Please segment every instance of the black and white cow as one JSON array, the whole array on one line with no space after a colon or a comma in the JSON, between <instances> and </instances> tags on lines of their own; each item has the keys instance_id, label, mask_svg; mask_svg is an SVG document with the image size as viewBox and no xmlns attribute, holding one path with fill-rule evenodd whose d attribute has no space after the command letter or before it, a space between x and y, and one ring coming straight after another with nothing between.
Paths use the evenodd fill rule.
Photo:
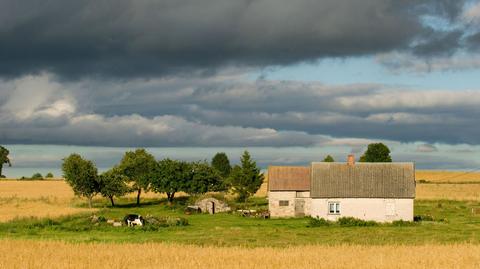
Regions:
<instances>
[{"instance_id":1,"label":"black and white cow","mask_svg":"<svg viewBox=\"0 0 480 269\"><path fill-rule=\"evenodd\" d=\"M133 214L128 214L130 215L125 216L124 221L126 225L130 227L130 226L134 226L138 225L139 226L143 226L145 222L142 216L141 215Z\"/></svg>"}]
</instances>

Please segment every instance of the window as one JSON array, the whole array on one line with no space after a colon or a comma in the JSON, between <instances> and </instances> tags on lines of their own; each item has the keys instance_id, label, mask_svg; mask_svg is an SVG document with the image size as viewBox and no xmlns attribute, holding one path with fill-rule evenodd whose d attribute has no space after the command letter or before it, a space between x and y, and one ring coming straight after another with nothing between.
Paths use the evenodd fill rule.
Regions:
<instances>
[{"instance_id":1,"label":"window","mask_svg":"<svg viewBox=\"0 0 480 269\"><path fill-rule=\"evenodd\" d=\"M329 202L328 205L329 214L340 214L340 203L338 202Z\"/></svg>"},{"instance_id":2,"label":"window","mask_svg":"<svg viewBox=\"0 0 480 269\"><path fill-rule=\"evenodd\" d=\"M279 202L279 206L288 206L289 205L289 201L287 200L280 200Z\"/></svg>"}]
</instances>

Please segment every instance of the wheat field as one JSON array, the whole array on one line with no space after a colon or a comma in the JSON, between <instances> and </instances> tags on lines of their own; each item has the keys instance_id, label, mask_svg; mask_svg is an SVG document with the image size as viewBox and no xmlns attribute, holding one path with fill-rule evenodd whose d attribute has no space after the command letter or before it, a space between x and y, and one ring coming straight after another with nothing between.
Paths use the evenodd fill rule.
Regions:
<instances>
[{"instance_id":1,"label":"wheat field","mask_svg":"<svg viewBox=\"0 0 480 269\"><path fill-rule=\"evenodd\" d=\"M416 170L415 175L417 181L424 180L434 183L462 183L467 182L480 183L480 172L457 171L425 170Z\"/></svg>"},{"instance_id":2,"label":"wheat field","mask_svg":"<svg viewBox=\"0 0 480 269\"><path fill-rule=\"evenodd\" d=\"M285 268L433 268L480 268L480 246L467 244L406 246L399 245L377 246L342 245L338 246L307 246L280 248L204 247L185 245L173 245L158 243L132 244L83 243L75 244L62 242L2 240L0 244L0 268L167 268L171 269L184 268Z\"/></svg>"}]
</instances>

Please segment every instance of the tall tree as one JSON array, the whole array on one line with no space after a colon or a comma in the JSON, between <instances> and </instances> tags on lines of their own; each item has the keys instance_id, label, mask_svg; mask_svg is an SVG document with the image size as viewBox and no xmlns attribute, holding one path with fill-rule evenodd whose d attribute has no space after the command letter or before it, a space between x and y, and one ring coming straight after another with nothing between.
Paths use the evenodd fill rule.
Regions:
<instances>
[{"instance_id":1,"label":"tall tree","mask_svg":"<svg viewBox=\"0 0 480 269\"><path fill-rule=\"evenodd\" d=\"M9 164L7 165L11 166L11 164L10 160L8 156L9 154L9 150L2 146L0 146L0 178L4 177L2 173L4 163L5 164Z\"/></svg>"},{"instance_id":2,"label":"tall tree","mask_svg":"<svg viewBox=\"0 0 480 269\"><path fill-rule=\"evenodd\" d=\"M335 162L334 158L330 155L328 155L324 158L323 162Z\"/></svg>"},{"instance_id":3,"label":"tall tree","mask_svg":"<svg viewBox=\"0 0 480 269\"><path fill-rule=\"evenodd\" d=\"M392 159L390 155L390 150L387 146L382 143L371 143L373 144L369 144L367 149L364 154L360 157L359 161L362 162L392 162Z\"/></svg>"},{"instance_id":4,"label":"tall tree","mask_svg":"<svg viewBox=\"0 0 480 269\"><path fill-rule=\"evenodd\" d=\"M128 182L132 182L132 187L137 193L137 201L136 199L137 207L140 203L140 198L142 190L148 191L150 186L150 180L156 168L157 163L153 155L149 154L145 149L137 149L133 151L126 152L120 163L118 167L122 174L126 176Z\"/></svg>"},{"instance_id":5,"label":"tall tree","mask_svg":"<svg viewBox=\"0 0 480 269\"><path fill-rule=\"evenodd\" d=\"M224 179L228 178L232 168L228 157L225 152L218 152L212 159L211 164L213 168L217 169L220 173L220 174Z\"/></svg>"},{"instance_id":6,"label":"tall tree","mask_svg":"<svg viewBox=\"0 0 480 269\"><path fill-rule=\"evenodd\" d=\"M187 192L191 194L202 194L213 191L222 191L226 189L219 171L211 166L205 162L197 162L192 164L192 178L188 187Z\"/></svg>"},{"instance_id":7,"label":"tall tree","mask_svg":"<svg viewBox=\"0 0 480 269\"><path fill-rule=\"evenodd\" d=\"M151 186L154 191L160 193L166 193L168 202L171 203L173 200L176 193L180 191L184 191L188 190L189 185L192 179L192 167L189 163L182 161L172 160L167 158L159 161L152 178L151 182Z\"/></svg>"},{"instance_id":8,"label":"tall tree","mask_svg":"<svg viewBox=\"0 0 480 269\"><path fill-rule=\"evenodd\" d=\"M237 165L232 169L229 179L229 183L232 188L233 192L238 195L237 198L240 201L246 201L248 198L256 193L262 184L264 180L264 176L261 172L259 168L257 167L256 162L252 160L248 151L245 151L241 158L241 166Z\"/></svg>"},{"instance_id":9,"label":"tall tree","mask_svg":"<svg viewBox=\"0 0 480 269\"><path fill-rule=\"evenodd\" d=\"M75 195L82 196L86 197L88 199L89 207L92 208L92 200L95 195L99 192L99 184L97 178L97 169L94 163L91 161L83 159L80 155L76 154L72 154L63 160L62 168L66 182L71 186L75 194Z\"/></svg>"},{"instance_id":10,"label":"tall tree","mask_svg":"<svg viewBox=\"0 0 480 269\"><path fill-rule=\"evenodd\" d=\"M103 173L99 177L99 191L102 195L110 200L112 206L115 206L114 197L120 197L128 193L130 190L129 186L126 183L126 178L120 171L117 167L115 167Z\"/></svg>"}]
</instances>

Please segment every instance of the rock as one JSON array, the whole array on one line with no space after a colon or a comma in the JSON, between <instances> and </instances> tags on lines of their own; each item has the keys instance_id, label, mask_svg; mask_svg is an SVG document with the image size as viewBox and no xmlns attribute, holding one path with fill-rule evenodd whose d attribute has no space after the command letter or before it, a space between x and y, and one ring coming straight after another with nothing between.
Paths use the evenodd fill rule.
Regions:
<instances>
[{"instance_id":1,"label":"rock","mask_svg":"<svg viewBox=\"0 0 480 269\"><path fill-rule=\"evenodd\" d=\"M122 224L121 222L113 222L113 226L115 227L119 227L123 225Z\"/></svg>"},{"instance_id":2,"label":"rock","mask_svg":"<svg viewBox=\"0 0 480 269\"><path fill-rule=\"evenodd\" d=\"M112 219L108 219L110 220L107 220L107 221L108 224L112 224L116 221Z\"/></svg>"}]
</instances>

